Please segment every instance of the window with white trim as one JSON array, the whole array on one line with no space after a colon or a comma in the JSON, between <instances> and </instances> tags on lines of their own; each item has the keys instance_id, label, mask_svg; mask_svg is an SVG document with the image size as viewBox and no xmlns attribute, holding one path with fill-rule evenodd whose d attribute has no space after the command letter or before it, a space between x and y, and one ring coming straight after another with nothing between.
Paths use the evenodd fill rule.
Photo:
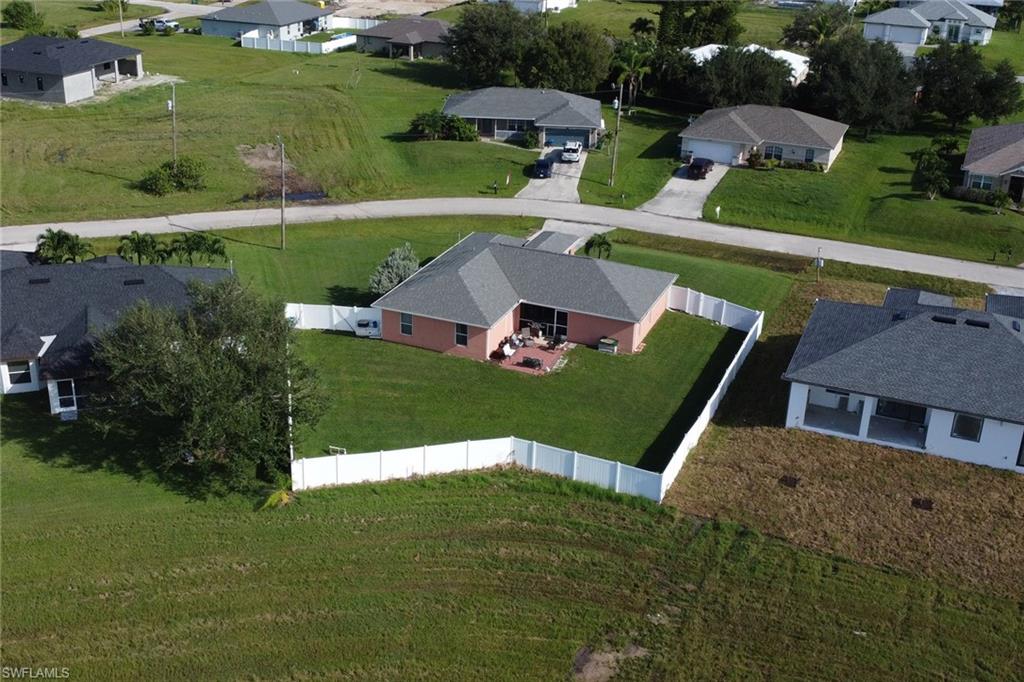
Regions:
<instances>
[{"instance_id":1,"label":"window with white trim","mask_svg":"<svg viewBox=\"0 0 1024 682\"><path fill-rule=\"evenodd\" d=\"M951 433L952 437L975 442L979 442L982 431L984 419L976 416L957 413L954 417Z\"/></svg>"},{"instance_id":2,"label":"window with white trim","mask_svg":"<svg viewBox=\"0 0 1024 682\"><path fill-rule=\"evenodd\" d=\"M970 175L970 187L978 189L991 190L993 185L993 180L992 176L978 175Z\"/></svg>"},{"instance_id":3,"label":"window with white trim","mask_svg":"<svg viewBox=\"0 0 1024 682\"><path fill-rule=\"evenodd\" d=\"M814 161L815 157L815 150L812 148L807 148L805 151L805 159L804 159L806 163L810 163Z\"/></svg>"},{"instance_id":4,"label":"window with white trim","mask_svg":"<svg viewBox=\"0 0 1024 682\"><path fill-rule=\"evenodd\" d=\"M765 145L764 150L764 159L772 159L781 160L783 155L783 148L779 145Z\"/></svg>"},{"instance_id":5,"label":"window with white trim","mask_svg":"<svg viewBox=\"0 0 1024 682\"><path fill-rule=\"evenodd\" d=\"M455 344L458 346L468 346L468 328L467 324L455 323Z\"/></svg>"},{"instance_id":6,"label":"window with white trim","mask_svg":"<svg viewBox=\"0 0 1024 682\"><path fill-rule=\"evenodd\" d=\"M413 318L411 314L407 313L400 313L400 332L402 335L411 336L413 333Z\"/></svg>"},{"instance_id":7,"label":"window with white trim","mask_svg":"<svg viewBox=\"0 0 1024 682\"><path fill-rule=\"evenodd\" d=\"M63 409L76 409L77 405L74 381L73 379L63 379L56 382L58 401L58 406Z\"/></svg>"},{"instance_id":8,"label":"window with white trim","mask_svg":"<svg viewBox=\"0 0 1024 682\"><path fill-rule=\"evenodd\" d=\"M31 370L29 362L11 362L7 364L8 379L11 386L15 385L31 383Z\"/></svg>"}]
</instances>

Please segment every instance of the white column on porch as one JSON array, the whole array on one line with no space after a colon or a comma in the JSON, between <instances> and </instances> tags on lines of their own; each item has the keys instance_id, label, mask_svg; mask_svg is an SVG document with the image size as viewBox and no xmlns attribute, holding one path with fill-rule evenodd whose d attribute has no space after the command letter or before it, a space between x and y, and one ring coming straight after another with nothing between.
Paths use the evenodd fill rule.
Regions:
<instances>
[{"instance_id":1,"label":"white column on porch","mask_svg":"<svg viewBox=\"0 0 1024 682\"><path fill-rule=\"evenodd\" d=\"M867 439L868 435L868 430L871 417L874 413L877 405L877 398L872 396L865 396L864 403L858 435L862 439Z\"/></svg>"},{"instance_id":2,"label":"white column on porch","mask_svg":"<svg viewBox=\"0 0 1024 682\"><path fill-rule=\"evenodd\" d=\"M115 79L115 83L119 83L119 71L118 60L114 58L113 65Z\"/></svg>"},{"instance_id":3,"label":"white column on porch","mask_svg":"<svg viewBox=\"0 0 1024 682\"><path fill-rule=\"evenodd\" d=\"M806 408L807 406L809 389L807 385L794 382L791 384L790 395L787 413L786 426L791 428L796 427L798 428L803 426Z\"/></svg>"}]
</instances>

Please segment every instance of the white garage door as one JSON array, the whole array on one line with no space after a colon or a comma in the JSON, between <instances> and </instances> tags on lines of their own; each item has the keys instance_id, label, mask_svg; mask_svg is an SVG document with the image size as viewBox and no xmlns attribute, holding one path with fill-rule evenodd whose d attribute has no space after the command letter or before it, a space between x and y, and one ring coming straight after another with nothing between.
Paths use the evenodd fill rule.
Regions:
<instances>
[{"instance_id":1,"label":"white garage door","mask_svg":"<svg viewBox=\"0 0 1024 682\"><path fill-rule=\"evenodd\" d=\"M691 140L687 146L689 150L693 153L693 157L708 158L716 163L727 164L731 164L736 153L735 145L730 143L725 143L695 140Z\"/></svg>"}]
</instances>

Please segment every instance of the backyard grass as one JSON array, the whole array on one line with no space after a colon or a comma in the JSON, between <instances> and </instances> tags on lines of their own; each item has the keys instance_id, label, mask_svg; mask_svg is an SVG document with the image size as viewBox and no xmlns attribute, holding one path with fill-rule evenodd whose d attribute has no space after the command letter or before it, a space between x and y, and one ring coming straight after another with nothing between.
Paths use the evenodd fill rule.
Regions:
<instances>
[{"instance_id":1,"label":"backyard grass","mask_svg":"<svg viewBox=\"0 0 1024 682\"><path fill-rule=\"evenodd\" d=\"M914 164L910 153L929 144L932 136L918 133L878 136L868 143L848 133L842 153L827 174L781 169L771 172L735 168L726 175L705 204L705 219L714 220L713 206L722 206L721 222L980 261L991 260L1000 249L1012 247L1016 263L1024 252L1024 216L1008 212L997 216L992 207L943 198L931 201L913 184Z\"/></svg>"},{"instance_id":2,"label":"backyard grass","mask_svg":"<svg viewBox=\"0 0 1024 682\"><path fill-rule=\"evenodd\" d=\"M5 129L19 131L0 140L5 187L0 214L7 225L50 220L153 215L254 205L240 201L244 196L259 194L266 183L240 159L237 146L271 143L282 133L289 158L303 177L324 189L333 200L435 196L461 196L488 193L490 183L512 171L511 195L526 184L525 168L536 154L510 145L413 140L406 134L413 115L441 106L446 95L459 89L458 73L443 63L428 61L411 63L348 52L319 56L292 55L233 47L231 40L191 35L133 37L123 41L144 50L147 72L178 75L186 81L177 86L178 151L206 162L208 190L153 198L132 187L144 173L170 157L171 127L166 108L169 86L137 89L104 102L72 107L43 107L6 101L0 104Z\"/></svg>"},{"instance_id":3,"label":"backyard grass","mask_svg":"<svg viewBox=\"0 0 1024 682\"><path fill-rule=\"evenodd\" d=\"M739 41L743 44L755 43L773 49L779 49L783 28L791 24L798 11L794 10L751 4L747 4L738 12L738 20L744 26L744 31L740 36ZM797 52L803 52L801 49L785 48Z\"/></svg>"},{"instance_id":4,"label":"backyard grass","mask_svg":"<svg viewBox=\"0 0 1024 682\"><path fill-rule=\"evenodd\" d=\"M999 31L993 31L989 45L980 47L979 50L987 64L991 66L1005 59L1009 60L1013 65L1018 75L1024 75L1024 32Z\"/></svg>"},{"instance_id":5,"label":"backyard grass","mask_svg":"<svg viewBox=\"0 0 1024 682\"><path fill-rule=\"evenodd\" d=\"M98 8L98 0L44 0L33 4L42 15L47 25L57 27L76 26L79 30L100 25L117 23L119 19L117 11L110 15ZM165 11L160 8L146 5L142 3L131 2L123 11L126 31L135 28L138 18L159 15ZM0 26L0 43L10 42L24 36L23 31Z\"/></svg>"},{"instance_id":6,"label":"backyard grass","mask_svg":"<svg viewBox=\"0 0 1024 682\"><path fill-rule=\"evenodd\" d=\"M607 33L619 38L626 38L631 35L630 26L638 17L646 17L658 22L658 4L654 2L646 2L634 0L581 0L575 8L569 8L556 13L549 13L546 19L551 26L568 21L577 21L594 26ZM461 3L430 13L430 17L453 22L457 21L467 3Z\"/></svg>"},{"instance_id":7,"label":"backyard grass","mask_svg":"<svg viewBox=\"0 0 1024 682\"><path fill-rule=\"evenodd\" d=\"M75 679L308 679L312 678L458 680L564 679L572 673L574 656L584 647L619 651L634 643L648 653L624 663L620 679L893 679L1011 679L1021 669L1018 603L797 548L730 524L699 523L657 507L556 479L511 470L301 493L286 509L257 512L250 498L194 500L162 487L145 468L129 472L113 463L119 444L98 439L84 424L51 420L37 395L3 399L2 560L5 666L67 666Z\"/></svg>"}]
</instances>

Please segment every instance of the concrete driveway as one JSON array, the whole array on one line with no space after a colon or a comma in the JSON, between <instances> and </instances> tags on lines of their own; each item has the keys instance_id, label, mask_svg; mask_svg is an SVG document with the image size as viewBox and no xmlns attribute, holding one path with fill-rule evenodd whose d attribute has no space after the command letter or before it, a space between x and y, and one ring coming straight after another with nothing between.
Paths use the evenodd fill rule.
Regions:
<instances>
[{"instance_id":1,"label":"concrete driveway","mask_svg":"<svg viewBox=\"0 0 1024 682\"><path fill-rule=\"evenodd\" d=\"M652 199L638 207L640 211L674 217L697 219L702 217L704 203L730 167L723 164L716 164L704 180L692 180L686 177L686 167L679 168L669 180L663 189Z\"/></svg>"},{"instance_id":2,"label":"concrete driveway","mask_svg":"<svg viewBox=\"0 0 1024 682\"><path fill-rule=\"evenodd\" d=\"M554 162L552 168L552 177L545 179L530 179L527 186L517 194L515 198L538 199L576 203L580 203L580 198L578 192L578 184L585 163L587 159L587 151L582 152L580 161L576 163L560 163L561 148L551 150L545 150L538 158L549 158Z\"/></svg>"}]
</instances>

